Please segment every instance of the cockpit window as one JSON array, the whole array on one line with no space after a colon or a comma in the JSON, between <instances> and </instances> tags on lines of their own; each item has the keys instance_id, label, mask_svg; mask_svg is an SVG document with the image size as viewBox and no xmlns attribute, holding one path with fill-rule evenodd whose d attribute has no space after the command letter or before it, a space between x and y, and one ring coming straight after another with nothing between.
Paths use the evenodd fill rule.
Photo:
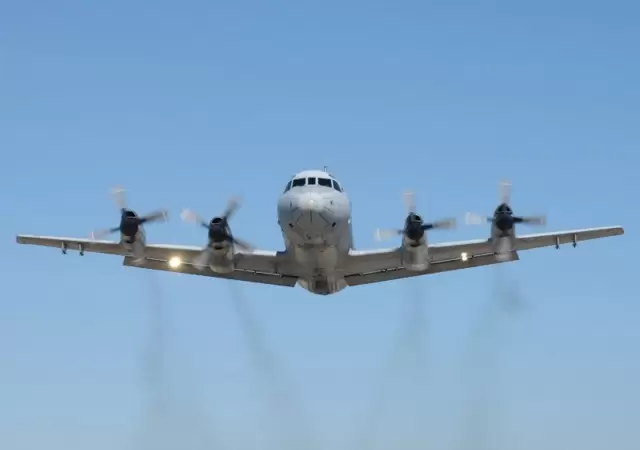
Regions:
<instances>
[{"instance_id":1,"label":"cockpit window","mask_svg":"<svg viewBox=\"0 0 640 450\"><path fill-rule=\"evenodd\" d=\"M288 192L291 188L300 187L307 185L312 186L320 186L334 189L340 192L343 192L342 188L338 182L330 178L324 178L310 177L308 178L296 178L290 181L285 188L284 192Z\"/></svg>"},{"instance_id":2,"label":"cockpit window","mask_svg":"<svg viewBox=\"0 0 640 450\"><path fill-rule=\"evenodd\" d=\"M304 178L297 178L292 181L292 187L300 187L305 185L306 181L306 179Z\"/></svg>"}]
</instances>

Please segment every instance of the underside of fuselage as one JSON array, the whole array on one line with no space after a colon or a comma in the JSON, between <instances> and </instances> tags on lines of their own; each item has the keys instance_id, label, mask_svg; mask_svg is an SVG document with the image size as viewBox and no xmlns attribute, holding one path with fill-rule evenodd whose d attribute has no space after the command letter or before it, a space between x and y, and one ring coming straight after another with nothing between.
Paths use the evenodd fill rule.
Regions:
<instances>
[{"instance_id":1,"label":"underside of fuselage","mask_svg":"<svg viewBox=\"0 0 640 450\"><path fill-rule=\"evenodd\" d=\"M299 286L314 294L323 295L328 295L336 293L347 287L347 284L343 276L333 277L328 277L305 278L300 278L298 282Z\"/></svg>"}]
</instances>

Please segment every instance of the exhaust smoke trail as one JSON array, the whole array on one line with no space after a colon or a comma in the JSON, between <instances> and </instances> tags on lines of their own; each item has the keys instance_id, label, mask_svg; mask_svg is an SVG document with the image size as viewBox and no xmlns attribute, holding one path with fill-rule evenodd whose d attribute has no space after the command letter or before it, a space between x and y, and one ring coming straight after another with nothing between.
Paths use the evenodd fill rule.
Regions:
<instances>
[{"instance_id":1,"label":"exhaust smoke trail","mask_svg":"<svg viewBox=\"0 0 640 450\"><path fill-rule=\"evenodd\" d=\"M379 379L373 392L371 406L365 418L363 426L353 448L357 450L369 450L388 447L383 444L378 444L379 438L378 431L386 413L389 414L391 400L398 397L399 386L405 387L404 400L410 402L415 407L425 405L426 390L425 381L428 375L426 366L428 333L427 310L428 298L422 287L418 284L419 280L407 280L409 285L407 295L404 300L403 312L389 352L379 371ZM413 420L413 429L423 435L425 416L424 412L413 409L408 414ZM414 442L420 442L420 436L415 436Z\"/></svg>"},{"instance_id":2,"label":"exhaust smoke trail","mask_svg":"<svg viewBox=\"0 0 640 450\"><path fill-rule=\"evenodd\" d=\"M247 346L249 361L256 374L266 396L266 404L270 419L276 421L274 427L280 430L278 441L278 448L282 450L312 450L321 448L320 444L314 438L299 397L293 383L287 377L283 366L273 350L269 347L266 335L248 304L247 299L236 282L230 281L229 285L232 305L240 325L240 329Z\"/></svg>"},{"instance_id":3,"label":"exhaust smoke trail","mask_svg":"<svg viewBox=\"0 0 640 450\"><path fill-rule=\"evenodd\" d=\"M492 276L492 288L491 295L472 328L466 362L463 366L464 375L471 375L466 384L468 390L466 417L463 422L460 450L494 450L500 447L500 417L504 412L499 388L502 384L501 379L503 368L502 363L505 358L505 344L508 338L507 329L508 321L524 310L526 306L523 294L516 280L509 277L504 266L497 265Z\"/></svg>"},{"instance_id":4,"label":"exhaust smoke trail","mask_svg":"<svg viewBox=\"0 0 640 450\"><path fill-rule=\"evenodd\" d=\"M507 267L498 265L494 267L493 282L493 294L503 312L511 316L523 312L527 309L527 304L525 295L517 278L509 275Z\"/></svg>"},{"instance_id":5,"label":"exhaust smoke trail","mask_svg":"<svg viewBox=\"0 0 640 450\"><path fill-rule=\"evenodd\" d=\"M160 449L167 438L161 434L167 430L167 409L168 398L165 362L165 335L164 300L161 290L153 274L148 274L147 279L149 293L148 297L149 331L148 341L142 350L141 359L142 380L145 391L145 399L140 447L144 450Z\"/></svg>"},{"instance_id":6,"label":"exhaust smoke trail","mask_svg":"<svg viewBox=\"0 0 640 450\"><path fill-rule=\"evenodd\" d=\"M499 406L497 388L499 384L497 380L500 338L499 327L498 306L492 301L482 313L471 334L472 344L468 354L466 364L463 365L464 375L472 377L466 379L466 387L468 391L466 412L461 429L462 435L461 450L495 450L498 446L493 442L495 427L495 413Z\"/></svg>"},{"instance_id":7,"label":"exhaust smoke trail","mask_svg":"<svg viewBox=\"0 0 640 450\"><path fill-rule=\"evenodd\" d=\"M149 291L149 340L143 348L141 361L145 399L143 414L142 427L137 447L143 450L209 450L216 447L203 413L193 404L177 401L178 397L185 401L187 396L182 393L174 394L171 389L168 363L166 303L164 292L154 274L149 273L147 278Z\"/></svg>"}]
</instances>

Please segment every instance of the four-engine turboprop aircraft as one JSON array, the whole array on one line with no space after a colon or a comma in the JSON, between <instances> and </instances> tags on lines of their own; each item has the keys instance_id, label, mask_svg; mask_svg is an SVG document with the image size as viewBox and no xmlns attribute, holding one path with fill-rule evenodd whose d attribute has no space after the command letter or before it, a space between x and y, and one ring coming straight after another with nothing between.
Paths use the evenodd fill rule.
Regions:
<instances>
[{"instance_id":1,"label":"four-engine turboprop aircraft","mask_svg":"<svg viewBox=\"0 0 640 450\"><path fill-rule=\"evenodd\" d=\"M486 221L492 225L489 239L431 244L427 242L427 230L455 227L455 220L451 219L427 223L416 212L413 195L407 195L407 215L403 229L377 232L378 238L393 235L402 236L400 246L377 250L356 250L353 245L350 201L342 185L325 170L301 171L290 179L279 199L277 207L278 223L282 231L285 249L281 251L257 250L232 235L229 220L238 207L238 201L232 200L223 214L207 222L191 211L183 211L182 219L199 224L209 232L206 247L153 244L146 243L141 225L167 215L163 210L142 218L127 207L119 190L122 218L120 226L106 231L120 233L120 241L88 239L26 235L17 236L17 243L61 248L63 253L72 248L80 253L93 252L123 256L125 266L192 274L282 286L293 287L298 284L312 293L323 295L335 293L347 287L519 260L519 251L571 243L575 247L578 241L620 235L625 232L621 226L572 230L516 236L516 223L544 224L544 219L513 216L508 193L504 193L501 203L490 219L468 214L468 222Z\"/></svg>"}]
</instances>

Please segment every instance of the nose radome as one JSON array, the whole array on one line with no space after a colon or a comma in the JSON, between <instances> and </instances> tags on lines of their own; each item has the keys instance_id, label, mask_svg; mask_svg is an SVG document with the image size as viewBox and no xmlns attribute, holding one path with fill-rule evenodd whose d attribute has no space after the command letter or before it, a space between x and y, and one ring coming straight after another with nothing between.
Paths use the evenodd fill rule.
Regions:
<instances>
[{"instance_id":1,"label":"nose radome","mask_svg":"<svg viewBox=\"0 0 640 450\"><path fill-rule=\"evenodd\" d=\"M313 192L307 192L299 196L296 201L297 213L295 213L294 226L298 233L308 242L323 242L323 233L331 228L332 218L330 211L325 208L326 204L326 200L323 196Z\"/></svg>"},{"instance_id":2,"label":"nose radome","mask_svg":"<svg viewBox=\"0 0 640 450\"><path fill-rule=\"evenodd\" d=\"M310 212L316 212L318 213L324 211L324 200L320 194L314 193L306 193L301 200L301 208Z\"/></svg>"},{"instance_id":3,"label":"nose radome","mask_svg":"<svg viewBox=\"0 0 640 450\"><path fill-rule=\"evenodd\" d=\"M318 213L324 210L324 202L322 196L316 193L308 192L300 195L292 201L292 205L291 206L299 210L307 212L316 212Z\"/></svg>"}]
</instances>

